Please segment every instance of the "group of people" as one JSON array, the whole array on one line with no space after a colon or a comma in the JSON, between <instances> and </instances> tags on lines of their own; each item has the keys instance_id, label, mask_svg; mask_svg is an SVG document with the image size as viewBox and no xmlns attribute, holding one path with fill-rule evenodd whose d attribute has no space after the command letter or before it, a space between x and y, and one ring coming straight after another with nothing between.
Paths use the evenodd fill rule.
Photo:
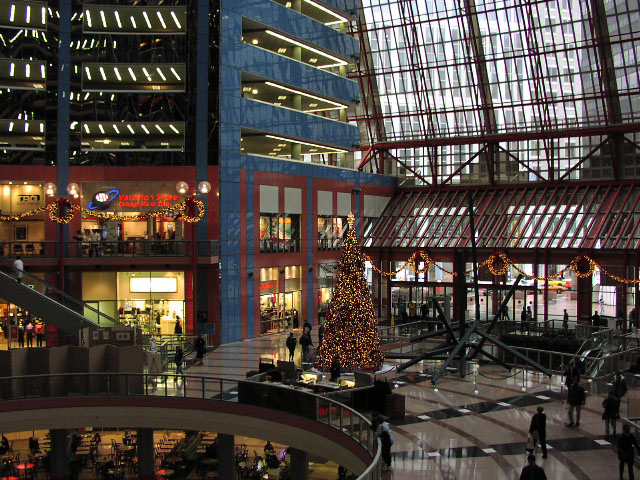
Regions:
<instances>
[{"instance_id":1,"label":"group of people","mask_svg":"<svg viewBox=\"0 0 640 480\"><path fill-rule=\"evenodd\" d=\"M293 332L290 333L286 340L286 344L289 354L289 361L293 362L297 345L300 344L302 351L302 363L309 363L313 361L312 353L313 341L311 336L312 326L308 321L305 321L303 325L303 331L299 339L295 337ZM318 328L318 348L321 348L324 334L324 324L320 324Z\"/></svg>"},{"instance_id":2,"label":"group of people","mask_svg":"<svg viewBox=\"0 0 640 480\"><path fill-rule=\"evenodd\" d=\"M18 326L17 335L18 343L20 348L25 347L25 337L26 339L26 347L33 347L33 340L35 335L36 341L36 347L43 347L45 328L43 323L39 321L35 322L30 319L25 322L27 323L20 322Z\"/></svg>"}]
</instances>

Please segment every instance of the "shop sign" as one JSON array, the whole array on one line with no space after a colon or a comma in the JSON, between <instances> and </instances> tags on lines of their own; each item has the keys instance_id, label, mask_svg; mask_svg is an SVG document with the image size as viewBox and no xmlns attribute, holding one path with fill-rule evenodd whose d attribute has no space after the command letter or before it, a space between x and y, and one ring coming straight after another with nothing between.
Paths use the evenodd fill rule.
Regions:
<instances>
[{"instance_id":1,"label":"shop sign","mask_svg":"<svg viewBox=\"0 0 640 480\"><path fill-rule=\"evenodd\" d=\"M261 284L259 287L260 290L270 290L275 288L275 284L269 283L264 283L266 284Z\"/></svg>"},{"instance_id":2,"label":"shop sign","mask_svg":"<svg viewBox=\"0 0 640 480\"><path fill-rule=\"evenodd\" d=\"M89 194L84 196L83 200L84 206L90 210L103 211L143 211L156 210L171 207L183 199L175 192L175 185L164 182L124 182L120 184L110 185L88 182L82 185L83 191Z\"/></svg>"},{"instance_id":3,"label":"shop sign","mask_svg":"<svg viewBox=\"0 0 640 480\"><path fill-rule=\"evenodd\" d=\"M179 202L179 195L174 195L159 193L155 194L121 194L120 199L119 206L123 208L147 208L149 207L154 208L161 207L159 208L169 207L173 204Z\"/></svg>"}]
</instances>

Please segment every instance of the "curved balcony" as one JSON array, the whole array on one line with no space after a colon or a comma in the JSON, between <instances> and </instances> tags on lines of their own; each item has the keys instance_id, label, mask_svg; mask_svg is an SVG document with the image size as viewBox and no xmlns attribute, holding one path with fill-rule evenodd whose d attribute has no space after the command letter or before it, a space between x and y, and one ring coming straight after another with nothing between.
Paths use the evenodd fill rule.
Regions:
<instances>
[{"instance_id":1,"label":"curved balcony","mask_svg":"<svg viewBox=\"0 0 640 480\"><path fill-rule=\"evenodd\" d=\"M177 383L175 375L154 375L135 373L75 373L39 375L0 378L0 418L5 432L45 429L76 428L89 426L110 428L125 425L139 428L204 430L227 434L270 439L307 452L323 452L332 460L355 472L360 472L359 480L376 480L381 478L380 445L366 418L356 411L337 401L285 385L261 383L259 399L255 396L256 382L249 380L234 380L195 376L180 376Z\"/></svg>"}]
</instances>

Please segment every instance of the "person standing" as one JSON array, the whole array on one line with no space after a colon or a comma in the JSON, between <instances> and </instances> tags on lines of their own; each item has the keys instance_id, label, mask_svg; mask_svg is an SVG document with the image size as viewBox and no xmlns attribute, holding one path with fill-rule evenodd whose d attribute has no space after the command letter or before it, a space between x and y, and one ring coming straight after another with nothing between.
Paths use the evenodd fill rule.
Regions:
<instances>
[{"instance_id":1,"label":"person standing","mask_svg":"<svg viewBox=\"0 0 640 480\"><path fill-rule=\"evenodd\" d=\"M311 333L312 327L311 323L307 320L305 320L305 321L303 324L303 333Z\"/></svg>"},{"instance_id":2,"label":"person standing","mask_svg":"<svg viewBox=\"0 0 640 480\"><path fill-rule=\"evenodd\" d=\"M330 381L335 382L338 380L341 374L341 366L340 361L338 356L334 356L336 357L333 357L332 362L330 368Z\"/></svg>"},{"instance_id":3,"label":"person standing","mask_svg":"<svg viewBox=\"0 0 640 480\"><path fill-rule=\"evenodd\" d=\"M563 318L562 328L565 330L568 330L569 317L568 313L566 309L564 309Z\"/></svg>"},{"instance_id":4,"label":"person standing","mask_svg":"<svg viewBox=\"0 0 640 480\"><path fill-rule=\"evenodd\" d=\"M532 453L527 457L528 463L523 469L520 476L520 480L547 480L547 478L543 468L537 465L535 457Z\"/></svg>"},{"instance_id":5,"label":"person standing","mask_svg":"<svg viewBox=\"0 0 640 480\"><path fill-rule=\"evenodd\" d=\"M579 378L574 378L572 384L569 388L568 393L567 403L569 407L568 413L569 419L568 427L579 427L580 423L581 409L584 405L586 400L586 394L584 388L580 385ZM574 409L576 413L576 419L574 424Z\"/></svg>"},{"instance_id":6,"label":"person standing","mask_svg":"<svg viewBox=\"0 0 640 480\"><path fill-rule=\"evenodd\" d=\"M620 371L617 371L614 378L612 382L612 388L615 397L619 400L621 400L623 396L627 393L628 388L627 387L627 383L625 379L622 375Z\"/></svg>"},{"instance_id":7,"label":"person standing","mask_svg":"<svg viewBox=\"0 0 640 480\"><path fill-rule=\"evenodd\" d=\"M324 334L324 323L321 323L318 327L318 351L320 351Z\"/></svg>"},{"instance_id":8,"label":"person standing","mask_svg":"<svg viewBox=\"0 0 640 480\"><path fill-rule=\"evenodd\" d=\"M614 390L610 390L608 396L604 400L602 404L604 410L602 418L605 422L605 437L609 437L610 431L610 425L612 428L614 437L616 434L616 421L619 417L620 400L614 396Z\"/></svg>"},{"instance_id":9,"label":"person standing","mask_svg":"<svg viewBox=\"0 0 640 480\"><path fill-rule=\"evenodd\" d=\"M580 374L578 369L575 364L575 359L572 359L569 364L566 371L564 372L565 380L565 384L569 389L573 383L574 379L580 379Z\"/></svg>"},{"instance_id":10,"label":"person standing","mask_svg":"<svg viewBox=\"0 0 640 480\"><path fill-rule=\"evenodd\" d=\"M19 347L23 349L25 342L25 330L23 325L20 321L18 328L18 337Z\"/></svg>"},{"instance_id":11,"label":"person standing","mask_svg":"<svg viewBox=\"0 0 640 480\"><path fill-rule=\"evenodd\" d=\"M521 332L524 333L526 329L527 319L527 312L526 307L523 306L520 316L521 320Z\"/></svg>"},{"instance_id":12,"label":"person standing","mask_svg":"<svg viewBox=\"0 0 640 480\"><path fill-rule=\"evenodd\" d=\"M372 427L381 441L381 455L386 465L383 466L383 470L390 470L392 461L391 454L391 447L394 442L394 437L392 432L388 423L382 420L382 418L376 415L373 420Z\"/></svg>"},{"instance_id":13,"label":"person standing","mask_svg":"<svg viewBox=\"0 0 640 480\"><path fill-rule=\"evenodd\" d=\"M624 468L627 464L629 473L629 480L634 480L633 466L634 460L634 448L640 452L640 447L634 435L630 434L630 425L625 423L623 426L623 432L618 441L619 474L619 478L623 479Z\"/></svg>"},{"instance_id":14,"label":"person standing","mask_svg":"<svg viewBox=\"0 0 640 480\"><path fill-rule=\"evenodd\" d=\"M23 261L22 261L20 256L17 256L15 261L13 263L14 271L15 269L16 280L18 283L22 283L22 282L24 267Z\"/></svg>"},{"instance_id":15,"label":"person standing","mask_svg":"<svg viewBox=\"0 0 640 480\"><path fill-rule=\"evenodd\" d=\"M202 336L203 335L198 335L198 337L195 342L194 347L196 351L196 358L198 362L198 366L203 364L203 359L204 355L206 352L206 343Z\"/></svg>"},{"instance_id":16,"label":"person standing","mask_svg":"<svg viewBox=\"0 0 640 480\"><path fill-rule=\"evenodd\" d=\"M44 329L44 325L42 322L38 322L35 326L36 341L37 347L42 347L43 345Z\"/></svg>"},{"instance_id":17,"label":"person standing","mask_svg":"<svg viewBox=\"0 0 640 480\"><path fill-rule=\"evenodd\" d=\"M181 323L180 318L181 317L177 316L174 328L174 334L177 335L182 335L182 331L183 332Z\"/></svg>"},{"instance_id":18,"label":"person standing","mask_svg":"<svg viewBox=\"0 0 640 480\"><path fill-rule=\"evenodd\" d=\"M599 327L600 325L600 317L597 311L594 311L594 314L591 319L592 321L592 326L595 327Z\"/></svg>"},{"instance_id":19,"label":"person standing","mask_svg":"<svg viewBox=\"0 0 640 480\"><path fill-rule=\"evenodd\" d=\"M600 311L600 315L604 315L605 311L605 303L603 294L601 292L599 299Z\"/></svg>"},{"instance_id":20,"label":"person standing","mask_svg":"<svg viewBox=\"0 0 640 480\"><path fill-rule=\"evenodd\" d=\"M547 459L546 430L546 415L542 406L537 406L537 413L533 415L530 426L529 432L534 440L533 447L533 450L539 440L542 452L542 459ZM533 453L532 449L529 453Z\"/></svg>"},{"instance_id":21,"label":"person standing","mask_svg":"<svg viewBox=\"0 0 640 480\"><path fill-rule=\"evenodd\" d=\"M29 320L25 328L26 329L26 333L27 347L33 347L33 342L34 328L33 321Z\"/></svg>"},{"instance_id":22,"label":"person standing","mask_svg":"<svg viewBox=\"0 0 640 480\"><path fill-rule=\"evenodd\" d=\"M286 341L286 346L289 352L289 361L292 362L294 361L294 357L295 351L297 345L297 341L292 331Z\"/></svg>"}]
</instances>

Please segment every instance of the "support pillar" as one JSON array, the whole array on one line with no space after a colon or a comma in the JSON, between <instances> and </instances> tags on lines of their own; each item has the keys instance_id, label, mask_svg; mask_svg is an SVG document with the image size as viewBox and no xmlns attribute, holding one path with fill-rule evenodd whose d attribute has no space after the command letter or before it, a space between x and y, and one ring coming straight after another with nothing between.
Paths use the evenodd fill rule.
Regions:
<instances>
[{"instance_id":1,"label":"support pillar","mask_svg":"<svg viewBox=\"0 0 640 480\"><path fill-rule=\"evenodd\" d=\"M293 448L290 448L289 450L291 454L291 478L298 480L307 480L309 472L309 462L308 453L304 451Z\"/></svg>"},{"instance_id":2,"label":"support pillar","mask_svg":"<svg viewBox=\"0 0 640 480\"><path fill-rule=\"evenodd\" d=\"M69 432L67 429L56 429L54 430L50 430L51 446L50 458L51 472L51 480L66 480L70 479L69 472L68 438Z\"/></svg>"},{"instance_id":3,"label":"support pillar","mask_svg":"<svg viewBox=\"0 0 640 480\"><path fill-rule=\"evenodd\" d=\"M154 450L153 429L147 428L137 428L137 446L138 468L138 478L141 480L155 480L155 459Z\"/></svg>"},{"instance_id":4,"label":"support pillar","mask_svg":"<svg viewBox=\"0 0 640 480\"><path fill-rule=\"evenodd\" d=\"M592 279L591 276L584 278L577 277L577 323L590 323L591 315L593 314L592 309Z\"/></svg>"},{"instance_id":5,"label":"support pillar","mask_svg":"<svg viewBox=\"0 0 640 480\"><path fill-rule=\"evenodd\" d=\"M218 434L217 442L218 464L218 475L220 479L230 479L235 478L235 438L233 435L223 434Z\"/></svg>"}]
</instances>

